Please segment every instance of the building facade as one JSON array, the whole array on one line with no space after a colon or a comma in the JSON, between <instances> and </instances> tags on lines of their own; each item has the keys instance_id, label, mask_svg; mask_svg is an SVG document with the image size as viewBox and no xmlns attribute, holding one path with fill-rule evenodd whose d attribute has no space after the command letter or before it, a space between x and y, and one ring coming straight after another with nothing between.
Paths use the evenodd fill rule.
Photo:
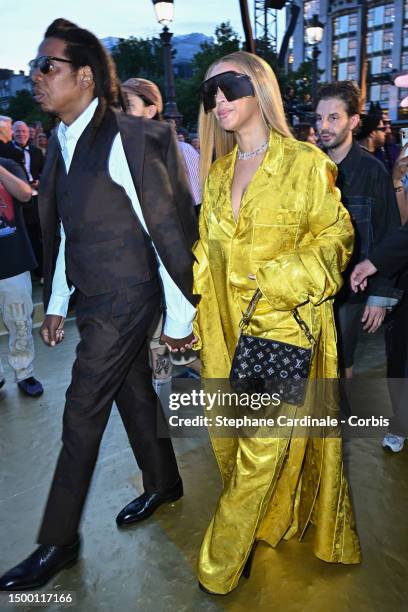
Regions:
<instances>
[{"instance_id":1,"label":"building facade","mask_svg":"<svg viewBox=\"0 0 408 612\"><path fill-rule=\"evenodd\" d=\"M25 90L32 92L32 83L28 75L25 75L24 70L16 74L11 70L7 69L0 69L0 109L4 109L8 106L10 98L15 96L18 91Z\"/></svg>"},{"instance_id":2,"label":"building facade","mask_svg":"<svg viewBox=\"0 0 408 612\"><path fill-rule=\"evenodd\" d=\"M365 52L367 63L367 86L366 97L367 103L378 102L384 110L388 110L391 119L408 119L406 112L399 108L399 102L408 92L393 86L393 77L397 72L408 71L408 0L306 0L302 2L303 18L298 20L293 39L293 63L295 70L301 62L311 57L311 49L307 43L305 31L308 20L316 13L324 27L323 39L320 45L319 68L323 71L320 77L321 82L350 79L360 81L362 58L364 54L363 42L365 39Z\"/></svg>"}]
</instances>

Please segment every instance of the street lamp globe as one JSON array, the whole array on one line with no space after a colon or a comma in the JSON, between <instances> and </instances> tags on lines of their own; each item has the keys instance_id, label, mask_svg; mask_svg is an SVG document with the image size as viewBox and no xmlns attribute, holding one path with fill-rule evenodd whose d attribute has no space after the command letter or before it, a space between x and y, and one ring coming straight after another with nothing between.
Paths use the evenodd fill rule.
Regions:
<instances>
[{"instance_id":1,"label":"street lamp globe","mask_svg":"<svg viewBox=\"0 0 408 612\"><path fill-rule=\"evenodd\" d=\"M153 0L154 8L156 15L157 21L165 26L169 26L173 21L174 9L174 0Z\"/></svg>"},{"instance_id":2,"label":"street lamp globe","mask_svg":"<svg viewBox=\"0 0 408 612\"><path fill-rule=\"evenodd\" d=\"M321 42L323 37L324 25L319 21L318 17L319 16L315 14L308 24L306 28L306 33L307 41L309 45L317 45Z\"/></svg>"}]
</instances>

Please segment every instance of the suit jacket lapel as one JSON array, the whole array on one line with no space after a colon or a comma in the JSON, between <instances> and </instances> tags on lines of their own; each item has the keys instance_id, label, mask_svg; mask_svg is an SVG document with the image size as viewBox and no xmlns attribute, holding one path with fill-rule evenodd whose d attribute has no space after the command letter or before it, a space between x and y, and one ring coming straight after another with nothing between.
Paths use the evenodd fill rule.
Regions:
<instances>
[{"instance_id":1,"label":"suit jacket lapel","mask_svg":"<svg viewBox=\"0 0 408 612\"><path fill-rule=\"evenodd\" d=\"M128 117L125 113L115 112L115 114L125 154L135 187L137 195L143 211L143 200L142 196L143 192L143 169L145 148L144 119L137 117ZM132 156L130 159L130 151L132 151Z\"/></svg>"},{"instance_id":2,"label":"suit jacket lapel","mask_svg":"<svg viewBox=\"0 0 408 612\"><path fill-rule=\"evenodd\" d=\"M41 177L39 195L40 200L46 205L48 202L53 200L55 195L55 176L60 148L56 134L53 134L50 139L45 163Z\"/></svg>"}]
</instances>

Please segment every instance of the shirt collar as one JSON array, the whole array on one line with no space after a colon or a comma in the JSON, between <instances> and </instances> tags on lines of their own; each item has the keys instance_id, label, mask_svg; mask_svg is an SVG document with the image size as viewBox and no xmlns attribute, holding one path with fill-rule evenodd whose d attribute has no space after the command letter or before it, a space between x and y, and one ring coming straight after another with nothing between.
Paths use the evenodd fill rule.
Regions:
<instances>
[{"instance_id":1,"label":"shirt collar","mask_svg":"<svg viewBox=\"0 0 408 612\"><path fill-rule=\"evenodd\" d=\"M98 98L94 98L88 106L82 113L73 123L68 126L61 121L58 127L58 137L61 143L61 138L65 138L67 142L68 140L77 142L85 129L88 125L92 119L94 115L99 102Z\"/></svg>"},{"instance_id":2,"label":"shirt collar","mask_svg":"<svg viewBox=\"0 0 408 612\"><path fill-rule=\"evenodd\" d=\"M29 150L29 144L30 146L29 140L25 146L23 146L19 145L14 139L12 142L15 147L23 151Z\"/></svg>"}]
</instances>

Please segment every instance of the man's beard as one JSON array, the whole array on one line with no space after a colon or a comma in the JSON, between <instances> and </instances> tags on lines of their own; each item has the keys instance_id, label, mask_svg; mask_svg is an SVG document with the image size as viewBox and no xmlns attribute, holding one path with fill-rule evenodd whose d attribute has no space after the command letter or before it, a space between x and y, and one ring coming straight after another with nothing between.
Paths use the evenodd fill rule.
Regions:
<instances>
[{"instance_id":1,"label":"man's beard","mask_svg":"<svg viewBox=\"0 0 408 612\"><path fill-rule=\"evenodd\" d=\"M338 133L334 140L329 143L326 143L322 140L323 145L326 150L335 149L342 145L347 140L349 132L349 127L345 127L342 131Z\"/></svg>"}]
</instances>

